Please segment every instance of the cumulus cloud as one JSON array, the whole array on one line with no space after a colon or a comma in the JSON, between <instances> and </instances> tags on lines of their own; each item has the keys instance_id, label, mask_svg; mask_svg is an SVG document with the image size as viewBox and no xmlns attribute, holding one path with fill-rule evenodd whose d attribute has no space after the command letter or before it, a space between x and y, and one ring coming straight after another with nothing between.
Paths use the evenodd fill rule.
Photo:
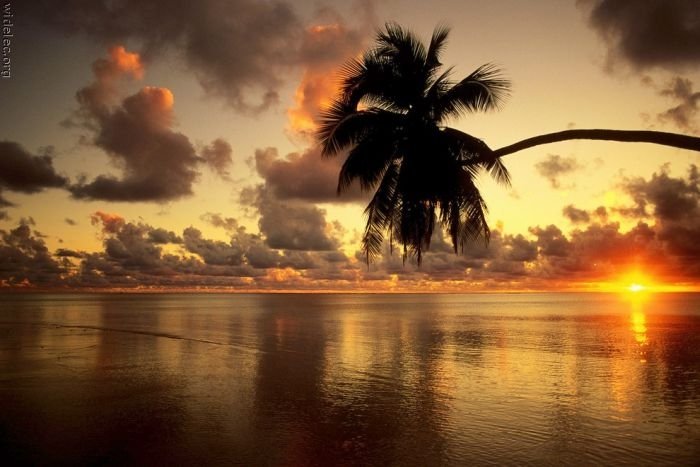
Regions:
<instances>
[{"instance_id":1,"label":"cumulus cloud","mask_svg":"<svg viewBox=\"0 0 700 467\"><path fill-rule=\"evenodd\" d=\"M656 222L655 230L669 252L684 259L689 262L700 260L700 244L696 241L700 236L700 174L696 165L690 165L686 177L674 177L670 175L668 166L664 166L649 179L639 178L628 179L623 182L622 187L633 200L637 209L647 215L652 215ZM699 266L694 268L700 270Z\"/></svg>"},{"instance_id":2,"label":"cumulus cloud","mask_svg":"<svg viewBox=\"0 0 700 467\"><path fill-rule=\"evenodd\" d=\"M190 252L195 253L201 257L206 264L213 265L225 265L238 266L243 264L243 257L244 251L240 246L234 242L227 243L227 242L204 239L200 230L193 227L189 227L183 231L183 239L185 248Z\"/></svg>"},{"instance_id":3,"label":"cumulus cloud","mask_svg":"<svg viewBox=\"0 0 700 467\"><path fill-rule=\"evenodd\" d=\"M314 206L291 201L278 200L273 193L269 191L265 185L259 185L258 187L248 190L242 194L242 202L256 208L260 215L259 224L260 232L265 236L267 244L272 248L290 250L308 250L317 251L338 249L339 242L335 235L338 227L326 222L325 211Z\"/></svg>"},{"instance_id":4,"label":"cumulus cloud","mask_svg":"<svg viewBox=\"0 0 700 467\"><path fill-rule=\"evenodd\" d=\"M16 142L6 141L0 141L0 188L23 193L35 193L47 188L58 188L66 186L67 182L66 178L58 174L53 166L53 160L50 148L45 150L40 155L32 155ZM10 206L9 202L0 197L0 206Z\"/></svg>"},{"instance_id":5,"label":"cumulus cloud","mask_svg":"<svg viewBox=\"0 0 700 467\"><path fill-rule=\"evenodd\" d=\"M614 66L622 62L638 69L657 67L675 70L699 66L700 60L700 4L694 0L578 0L578 4L588 12L589 23L601 36L609 47L608 66Z\"/></svg>"},{"instance_id":6,"label":"cumulus cloud","mask_svg":"<svg viewBox=\"0 0 700 467\"><path fill-rule=\"evenodd\" d=\"M700 102L700 91L696 92L693 91L693 84L689 79L676 76L672 79L665 88L660 91L661 95L669 98L675 101L677 105L657 115L658 120L663 123L669 122L674 124L679 128L686 131L696 132L700 131L696 119L699 110Z\"/></svg>"},{"instance_id":7,"label":"cumulus cloud","mask_svg":"<svg viewBox=\"0 0 700 467\"><path fill-rule=\"evenodd\" d=\"M299 200L311 202L344 202L367 201L367 195L361 192L359 184L355 184L339 196L337 192L338 177L342 163L342 158L321 158L320 149L314 147L300 153L296 152L280 157L276 148L256 149L254 158L256 171L265 181L267 186L279 200Z\"/></svg>"},{"instance_id":8,"label":"cumulus cloud","mask_svg":"<svg viewBox=\"0 0 700 467\"><path fill-rule=\"evenodd\" d=\"M536 163L535 167L539 174L544 177L549 181L552 188L557 189L561 188L561 184L560 177L571 174L583 167L572 157L564 157L557 155L549 154L546 159Z\"/></svg>"},{"instance_id":9,"label":"cumulus cloud","mask_svg":"<svg viewBox=\"0 0 700 467\"><path fill-rule=\"evenodd\" d=\"M66 264L53 259L40 234L33 231L28 223L22 223L17 227L8 231L0 229L0 286L28 286L55 283L60 279L60 275L66 271Z\"/></svg>"},{"instance_id":10,"label":"cumulus cloud","mask_svg":"<svg viewBox=\"0 0 700 467\"><path fill-rule=\"evenodd\" d=\"M198 157L190 140L183 134L173 130L174 120L174 96L168 88L146 86L117 105L112 105L116 95L116 81L125 76L139 77L144 73L140 56L119 46L110 48L108 59L98 59L93 66L96 81L77 92L77 99L80 105L77 115L83 125L94 132L92 143L107 153L122 173L121 179L110 175L98 175L92 182L84 179L69 187L73 197L80 199L97 199L111 201L168 201L191 195L193 191L192 186L198 175L198 165L204 161L220 174L227 175L226 169L230 163L230 146L222 140L218 140L203 149L202 157Z\"/></svg>"}]
</instances>

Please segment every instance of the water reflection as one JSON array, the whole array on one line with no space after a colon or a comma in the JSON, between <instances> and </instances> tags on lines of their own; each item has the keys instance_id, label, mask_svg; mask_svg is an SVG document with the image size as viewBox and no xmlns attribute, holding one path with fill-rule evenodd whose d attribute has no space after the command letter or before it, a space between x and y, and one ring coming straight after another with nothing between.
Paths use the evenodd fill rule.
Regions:
<instances>
[{"instance_id":1,"label":"water reflection","mask_svg":"<svg viewBox=\"0 0 700 467\"><path fill-rule=\"evenodd\" d=\"M639 347L638 353L639 351L640 362L647 362L647 348L648 344L647 339L647 332L646 319L644 307L647 300L647 295L639 292L637 293L633 293L630 298L631 312L631 325L635 340Z\"/></svg>"},{"instance_id":2,"label":"water reflection","mask_svg":"<svg viewBox=\"0 0 700 467\"><path fill-rule=\"evenodd\" d=\"M693 463L700 451L700 296L624 297L595 295L439 296L280 295L202 296L194 295L96 296L4 297L0 314L0 378L3 406L0 415L0 449L25 463L140 463L278 465L382 465L610 463Z\"/></svg>"}]
</instances>

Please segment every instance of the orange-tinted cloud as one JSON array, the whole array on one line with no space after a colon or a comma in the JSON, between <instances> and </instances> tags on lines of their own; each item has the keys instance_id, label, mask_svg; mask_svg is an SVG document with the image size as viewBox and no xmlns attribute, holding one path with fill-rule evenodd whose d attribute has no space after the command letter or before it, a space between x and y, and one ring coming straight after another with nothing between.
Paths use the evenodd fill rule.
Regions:
<instances>
[{"instance_id":1,"label":"orange-tinted cloud","mask_svg":"<svg viewBox=\"0 0 700 467\"><path fill-rule=\"evenodd\" d=\"M364 48L365 31L348 27L339 16L327 11L326 15L331 22L313 25L305 30L302 42L301 51L302 62L305 66L301 81L295 92L294 101L294 106L288 109L289 128L294 134L309 137L315 129L318 122L319 111L329 105L339 89L339 80L338 71L341 65L358 53Z\"/></svg>"},{"instance_id":2,"label":"orange-tinted cloud","mask_svg":"<svg viewBox=\"0 0 700 467\"><path fill-rule=\"evenodd\" d=\"M125 223L125 219L121 216L117 214L112 213L108 213L100 211L97 211L90 216L92 225L102 224L102 231L105 233L116 233Z\"/></svg>"},{"instance_id":3,"label":"orange-tinted cloud","mask_svg":"<svg viewBox=\"0 0 700 467\"><path fill-rule=\"evenodd\" d=\"M162 87L148 86L116 103L118 79L124 76L140 77L143 73L143 67L138 54L127 52L121 45L110 49L108 59L98 59L93 66L95 81L76 93L80 108L77 114L81 125L93 133L92 144L104 150L122 171L120 178L109 175L99 175L91 181L83 179L68 188L74 197L80 199L96 199L112 201L166 201L193 195L193 185L199 173L198 169L201 164L206 164L220 174L227 175L226 169L230 163L230 146L225 141L218 139L213 146L205 146L200 157L187 136L174 130L174 96L170 90Z\"/></svg>"}]
</instances>

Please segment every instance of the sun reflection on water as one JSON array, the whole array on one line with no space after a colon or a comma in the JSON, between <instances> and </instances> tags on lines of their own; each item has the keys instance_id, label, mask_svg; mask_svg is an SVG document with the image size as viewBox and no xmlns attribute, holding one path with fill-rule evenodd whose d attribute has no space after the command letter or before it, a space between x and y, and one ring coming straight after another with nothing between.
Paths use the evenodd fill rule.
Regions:
<instances>
[{"instance_id":1,"label":"sun reflection on water","mask_svg":"<svg viewBox=\"0 0 700 467\"><path fill-rule=\"evenodd\" d=\"M645 294L633 294L630 298L631 312L630 319L631 327L635 340L639 347L640 362L646 362L646 347L648 343L646 316L644 311L647 298Z\"/></svg>"}]
</instances>

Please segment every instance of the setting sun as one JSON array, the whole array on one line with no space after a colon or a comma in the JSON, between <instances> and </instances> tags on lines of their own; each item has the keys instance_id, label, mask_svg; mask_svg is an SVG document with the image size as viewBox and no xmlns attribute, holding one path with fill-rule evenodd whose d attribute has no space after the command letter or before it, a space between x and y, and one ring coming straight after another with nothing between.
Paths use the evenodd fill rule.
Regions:
<instances>
[{"instance_id":1,"label":"setting sun","mask_svg":"<svg viewBox=\"0 0 700 467\"><path fill-rule=\"evenodd\" d=\"M640 292L645 290L645 286L641 284L635 283L633 283L628 286L628 290L631 292Z\"/></svg>"}]
</instances>

